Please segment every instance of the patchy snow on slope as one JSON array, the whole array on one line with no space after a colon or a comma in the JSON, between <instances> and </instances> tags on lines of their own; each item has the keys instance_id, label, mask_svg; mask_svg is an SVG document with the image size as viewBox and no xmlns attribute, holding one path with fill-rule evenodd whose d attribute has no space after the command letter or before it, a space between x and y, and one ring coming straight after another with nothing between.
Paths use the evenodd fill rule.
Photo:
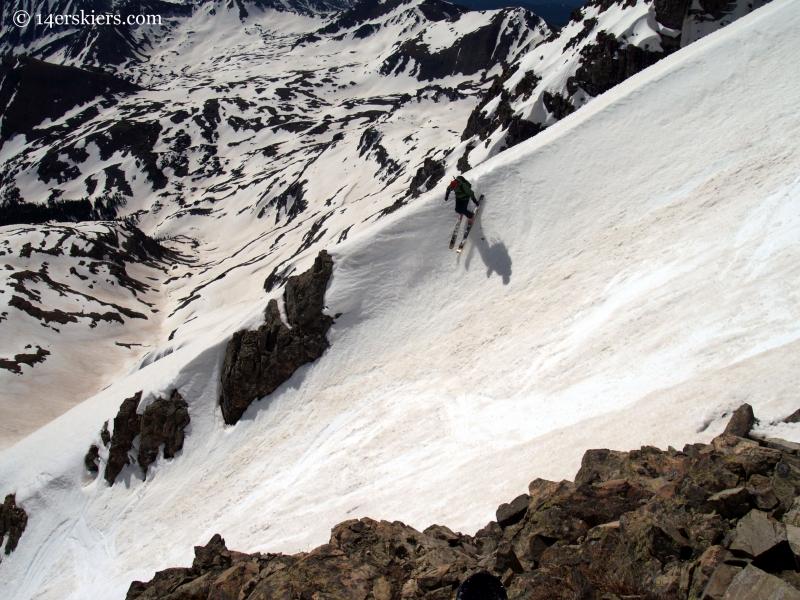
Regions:
<instances>
[{"instance_id":1,"label":"patchy snow on slope","mask_svg":"<svg viewBox=\"0 0 800 600\"><path fill-rule=\"evenodd\" d=\"M241 293L245 269L220 281L170 343L107 388L0 455L0 490L14 490L30 521L17 549L0 564L0 577L7 598L122 598L132 579L149 579L155 570L191 563L192 547L221 532L229 547L249 551L299 551L326 542L331 526L347 518L399 519L419 528L435 522L470 533L493 518L495 506L522 492L533 477L572 478L586 447L628 449L644 444L667 446L710 439L722 430L729 411L747 400L762 420L758 431L790 436L797 428L770 424L795 411L800 380L800 98L800 75L791 63L800 50L800 8L790 0L778 0L637 75L539 135L474 169L469 177L486 202L463 255L446 250L454 215L436 191L361 229L331 249L336 268L325 299L330 314L341 313L328 334L331 345L321 359L298 370L276 393L252 405L236 426L224 426L217 404L224 346L236 328L258 325L266 297ZM125 398L142 389L144 401L177 389L188 402L191 420L183 450L172 460L158 459L143 481L139 470L127 466L113 488L83 470L83 455Z\"/></svg>"},{"instance_id":2,"label":"patchy snow on slope","mask_svg":"<svg viewBox=\"0 0 800 600\"><path fill-rule=\"evenodd\" d=\"M421 0L397 6L377 20L382 28L356 38L359 23L344 32L319 33L329 19L250 6L243 20L238 9L205 2L190 15L179 19L149 51L147 62L132 66L126 75L146 88L107 98L102 95L45 122L28 136L18 134L3 145L4 174L0 180L0 200L42 207L70 202L102 213L101 218L127 218L149 236L164 240L187 259L157 279L163 297L146 345L180 338L187 323L229 305L232 297L246 303L264 298L264 281L271 273L279 283L296 270L306 268L321 247L333 247L413 198L410 182L426 160L440 160L456 143L481 86L521 46L550 33L546 26L521 9L462 15L451 7L454 21L424 19ZM54 402L51 379L36 375L60 353L69 356L70 336L63 335L46 362L14 374L14 385L31 399L22 408L15 394L14 406L49 416L98 392L147 352L133 345L123 358L114 343L143 342L127 322L117 337L80 335L83 345L92 345L93 373L83 387L63 386ZM484 55L467 69L437 72L432 80L420 80L412 73L418 66L437 62L424 52L397 73L383 67L400 45L428 31L442 33L455 23L460 29L459 41L479 30L484 42L499 48L494 56ZM42 344L40 327L23 320L13 336L1 336L0 352L13 357L20 346ZM3 446L12 443L42 424L39 419L5 439ZM0 297L0 307L14 318L21 316ZM39 304L47 311L51 296L41 296ZM87 283L74 279L73 285L82 292Z\"/></svg>"}]
</instances>

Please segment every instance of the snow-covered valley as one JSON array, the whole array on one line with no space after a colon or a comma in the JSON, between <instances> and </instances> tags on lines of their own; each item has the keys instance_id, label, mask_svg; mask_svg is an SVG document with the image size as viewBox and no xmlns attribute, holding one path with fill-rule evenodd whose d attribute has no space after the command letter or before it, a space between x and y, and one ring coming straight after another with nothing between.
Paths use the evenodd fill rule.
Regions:
<instances>
[{"instance_id":1,"label":"snow-covered valley","mask_svg":"<svg viewBox=\"0 0 800 600\"><path fill-rule=\"evenodd\" d=\"M542 42L550 32L520 11L478 13L411 26L417 14L389 13L382 38L321 40L290 46L261 32L257 57L230 40L241 24L236 15L196 13L193 29L213 23L217 45L200 36L161 41L164 61L201 39L195 68L172 82L154 54L137 84L149 86L134 97L164 129L182 125L192 142L185 153L187 178L157 161L166 183L156 191L141 157L108 155L90 137L136 109L123 98L64 137L62 146L12 138L1 154L25 200L46 192L35 172L49 152L81 174L58 182L59 197L79 199L93 176L98 194L125 180L132 189L119 214L138 217L138 226L174 253L130 265L132 281L149 286L103 286L89 299L53 285L27 292L52 310L102 314L99 301L149 316L99 320L83 315L55 330L12 313L1 323L10 356L49 347L45 360L2 373L4 429L23 398L50 406L64 387L75 405L0 453L0 493L14 493L30 519L17 549L0 563L0 578L8 598L122 598L132 579L149 579L157 569L191 562L191 548L220 532L232 549L295 552L326 542L332 525L349 518L397 519L421 529L434 522L469 533L486 524L498 504L523 491L532 478L572 478L587 447L679 446L719 435L731 410L747 401L762 420L756 431L800 442L800 425L778 422L797 409L800 259L800 76L794 67L800 11L792 0L777 0L630 77L539 133L500 153L508 131L487 129L467 177L486 201L463 255L445 247L454 221L451 205L441 203L447 178L409 194L410 180L427 157L440 160L449 175L472 138L461 138L470 114L501 65L437 76L440 91L408 70L388 77L380 73L404 28L417 26L431 53L498 19L499 32L515 30L506 52L523 66L504 83L512 91L539 52L521 52ZM322 247L334 257L334 271L324 302L335 322L328 333L329 348L270 396L252 404L236 425L224 425L219 408L221 366L233 331L261 325L268 298L281 299L286 276L306 270ZM136 465L126 466L113 486L85 471L84 455L125 399L142 390L141 408L178 390L192 416L183 448L173 459L158 458L144 477ZM104 224L3 226L9 273L39 273L39 279L7 277L3 300L26 281L42 285L44 273L66 277L75 252L47 253L54 237L73 235L82 249ZM267 89L315 122L302 129L234 127L268 118L258 99ZM268 12L275 29L295 38L320 29L310 16ZM218 126L196 115L233 88L238 99L218 102ZM335 48L334 67L318 67L321 48ZM127 262L101 250L97 270ZM96 365L97 374L73 372L81 360ZM89 285L88 272L78 271L71 286ZM165 157L164 133L150 150ZM338 124L303 138L323 121ZM198 142L207 133L213 154ZM210 84L229 78L223 92ZM282 143L292 151L264 151ZM183 109L187 117L167 125Z\"/></svg>"}]
</instances>

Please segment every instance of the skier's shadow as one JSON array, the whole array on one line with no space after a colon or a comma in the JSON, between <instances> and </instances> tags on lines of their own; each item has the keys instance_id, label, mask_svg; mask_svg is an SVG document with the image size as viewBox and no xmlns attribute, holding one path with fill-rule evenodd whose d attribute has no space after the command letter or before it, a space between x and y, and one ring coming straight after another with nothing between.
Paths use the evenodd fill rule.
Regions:
<instances>
[{"instance_id":1,"label":"skier's shadow","mask_svg":"<svg viewBox=\"0 0 800 600\"><path fill-rule=\"evenodd\" d=\"M473 248L477 248L479 254L481 259L487 267L486 275L488 279L494 273L501 277L504 285L509 284L512 271L512 262L509 254L503 242L494 240L487 240L481 228L477 231L473 232L474 238L470 236L472 244L465 263L465 267L469 269L470 264L473 253Z\"/></svg>"}]
</instances>

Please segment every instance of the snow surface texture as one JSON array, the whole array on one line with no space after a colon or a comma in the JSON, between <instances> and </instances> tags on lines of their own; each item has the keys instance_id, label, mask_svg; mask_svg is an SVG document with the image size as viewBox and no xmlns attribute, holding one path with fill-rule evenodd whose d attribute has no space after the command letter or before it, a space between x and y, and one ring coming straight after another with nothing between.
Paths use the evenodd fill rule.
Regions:
<instances>
[{"instance_id":1,"label":"snow surface texture","mask_svg":"<svg viewBox=\"0 0 800 600\"><path fill-rule=\"evenodd\" d=\"M604 30L623 48L651 52L638 69L656 57L650 50L681 34L658 23L653 1L602 3L585 8L580 18L557 34L524 9L467 13L436 0L381 5L368 3L345 13L323 17L264 8L269 2L234 3L209 0L174 10L162 28L85 30L94 37L77 39L75 29L0 36L0 51L27 53L73 66L101 68L147 88L115 96L109 93L62 113L53 102L51 117L30 133L9 138L0 151L0 203L25 201L41 208L52 202L99 208L102 218L125 217L187 258L163 277L151 276L157 307L148 313L147 324L131 319L114 320L87 334L84 324L67 323L56 332L0 299L0 314L17 323L11 332L0 321L0 363L16 367L0 371L4 406L13 407L14 419L0 421L0 450L104 387L149 352L145 362L161 355L165 341L182 342L187 323L230 309L230 299L255 300L263 296L261 283L270 273L278 283L292 272L306 268L319 249L341 243L457 170L465 157L474 167L512 144L505 122L511 112L522 126L516 141L559 119L546 110L546 94L557 93L559 114L593 100L581 89L567 98L562 95ZM489 120L505 115L488 130L462 141L464 128L480 96L502 72L503 63L520 67L503 84L513 96L510 104L487 98L482 113ZM37 12L88 10L90 0L16 0L12 7ZM684 24L703 21L703 34L753 8L743 0L726 5L723 16L692 12ZM81 265L61 260L62 282L78 293L93 295L95 284L72 272ZM28 80L49 80L59 69L29 63ZM69 361L82 366L82 378L74 370L54 392L52 383ZM24 86L13 88L11 75L0 83L0 96L25 97ZM55 309L55 295L47 294L29 301L46 312ZM517 94L517 85L531 72L542 79L533 89ZM82 72L81 94L100 85L94 74ZM35 272L42 267L35 260L28 266L19 255L12 267ZM418 169L429 163L440 166L421 183ZM19 362L26 346L36 350L36 362ZM466 153L485 132L489 138ZM118 80L113 89L131 89Z\"/></svg>"},{"instance_id":2,"label":"snow surface texture","mask_svg":"<svg viewBox=\"0 0 800 600\"><path fill-rule=\"evenodd\" d=\"M0 149L4 171L0 179L1 192L35 203L81 201L104 205L136 221L141 229L192 259L192 269L180 264L153 284L163 300L149 320L151 337L128 321L110 323L90 346L83 324L66 324L57 335L3 302L8 296L0 296L0 310L20 322L18 329L0 339L0 359L14 357L28 344L51 352L42 363L21 367L21 373L0 370L0 386L6 387L3 402L17 407L37 405L23 423L1 428L0 450L48 421L57 412L99 391L150 350L157 356L167 339L180 346L200 320L216 320L227 311L233 317L240 309L231 300L262 302L264 281L274 270L279 279L306 269L321 248L333 246L375 222L383 212L408 197L411 178L425 159L440 159L456 144L480 86L522 47L541 42L550 32L538 19L530 29L522 9L468 14L456 21L426 19L415 0L371 20L378 31L363 38L355 35L363 23L301 43L301 39L323 27L327 21L295 13L256 9L243 23L239 11L207 2L162 38L145 63L130 72L149 89L111 101L101 98L70 110L55 122L42 125L30 141L18 134ZM419 80L411 74L417 64L407 64L396 73L382 74L381 69L400 42L427 35L453 44L473 31L490 28L498 21L488 41L507 39L509 47L487 58L487 64L467 75L460 72L440 74L435 81ZM76 354L78 363L94 365L79 385L64 385L54 393L51 381ZM64 281L87 294L90 282L70 273L67 265ZM19 256L12 267L38 270L38 263L25 267Z\"/></svg>"},{"instance_id":3,"label":"snow surface texture","mask_svg":"<svg viewBox=\"0 0 800 600\"><path fill-rule=\"evenodd\" d=\"M758 431L800 441L798 425L768 425L797 409L799 331L800 139L800 75L792 63L800 51L800 6L791 0L778 0L635 76L539 136L483 164L469 176L487 202L465 252L459 257L445 248L454 216L436 191L331 249L337 265L326 298L330 313L342 313L328 335L332 346L320 360L299 370L279 392L252 405L238 425L224 427L217 405L220 367L227 338L243 323L255 327L266 300L249 298L206 313L187 326L173 352L131 373L0 455L0 490L13 492L31 518L17 550L0 564L0 579L7 598L122 598L131 579L149 579L157 568L191 564L192 548L219 531L230 547L248 551L304 551L326 541L332 524L351 517L399 519L418 528L436 522L471 533L494 517L494 507L522 492L533 477L572 478L586 447L628 448L709 440L724 427L726 413L747 400L762 421ZM188 402L192 420L182 454L153 464L144 483L130 466L111 489L83 471L82 456L124 398L143 388L143 404L176 388Z\"/></svg>"}]
</instances>

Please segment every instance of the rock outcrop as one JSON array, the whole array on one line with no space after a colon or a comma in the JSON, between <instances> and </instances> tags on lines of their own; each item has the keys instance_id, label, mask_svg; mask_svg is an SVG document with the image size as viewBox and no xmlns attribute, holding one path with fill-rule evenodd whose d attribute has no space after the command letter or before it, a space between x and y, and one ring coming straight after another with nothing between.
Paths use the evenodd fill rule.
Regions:
<instances>
[{"instance_id":1,"label":"rock outcrop","mask_svg":"<svg viewBox=\"0 0 800 600\"><path fill-rule=\"evenodd\" d=\"M17 546L21 536L25 529L27 524L28 516L24 510L16 505L15 495L9 493L5 498L4 502L0 507L0 545L8 535L4 551L5 555L9 555Z\"/></svg>"},{"instance_id":2,"label":"rock outcrop","mask_svg":"<svg viewBox=\"0 0 800 600\"><path fill-rule=\"evenodd\" d=\"M113 432L110 443L108 459L105 471L105 478L112 486L123 467L130 463L129 454L133 446L133 440L139 434L140 426L140 417L136 411L141 399L142 392L138 392L133 396L124 400L114 420Z\"/></svg>"},{"instance_id":3,"label":"rock outcrop","mask_svg":"<svg viewBox=\"0 0 800 600\"><path fill-rule=\"evenodd\" d=\"M138 463L145 472L158 456L160 445L164 446L164 458L173 458L176 452L182 449L184 441L184 430L190 422L187 403L176 390L170 399L160 398L147 406L141 417L140 426L140 435L138 455Z\"/></svg>"},{"instance_id":4,"label":"rock outcrop","mask_svg":"<svg viewBox=\"0 0 800 600\"><path fill-rule=\"evenodd\" d=\"M184 431L190 422L187 403L176 390L169 399L159 398L146 407L143 414L138 414L137 409L141 400L142 391L124 400L114 421L113 434L109 435L108 423L104 424L100 436L103 446L108 450L104 478L112 485L123 468L134 460L141 466L145 474L150 466L156 459L163 443L164 458L173 458L178 450L182 449L184 441ZM92 444L84 459L86 469L91 472L98 473L101 459L100 446ZM136 456L131 455L138 437Z\"/></svg>"},{"instance_id":5,"label":"rock outcrop","mask_svg":"<svg viewBox=\"0 0 800 600\"><path fill-rule=\"evenodd\" d=\"M767 447L764 443L725 432L708 444L689 444L681 450L646 447L629 452L591 450L586 453L574 482L533 480L527 493L498 508L497 519L470 537L436 524L421 532L399 522L352 520L334 526L329 543L308 552L290 556L279 554L245 554L229 551L218 534L205 547L195 547L196 558L191 569L170 569L158 573L149 583L133 582L127 599L234 598L249 600L280 598L372 598L376 600L454 600L459 582L480 570L496 574L506 586L510 600L598 599L615 600L622 598L700 600L770 597L800 600L800 456L790 450ZM745 436L750 433L734 419L733 425ZM768 589L774 596L758 596Z\"/></svg>"},{"instance_id":6,"label":"rock outcrop","mask_svg":"<svg viewBox=\"0 0 800 600\"><path fill-rule=\"evenodd\" d=\"M229 424L235 424L253 401L271 393L292 376L298 368L319 358L328 346L326 334L334 318L322 313L326 288L333 268L333 260L326 251L322 250L317 257L311 269L299 275L288 278L284 292L284 302L288 325L283 322L276 299L268 303L265 313L265 323L255 331L236 331L227 347L222 373L222 391L220 403L224 420Z\"/></svg>"}]
</instances>

